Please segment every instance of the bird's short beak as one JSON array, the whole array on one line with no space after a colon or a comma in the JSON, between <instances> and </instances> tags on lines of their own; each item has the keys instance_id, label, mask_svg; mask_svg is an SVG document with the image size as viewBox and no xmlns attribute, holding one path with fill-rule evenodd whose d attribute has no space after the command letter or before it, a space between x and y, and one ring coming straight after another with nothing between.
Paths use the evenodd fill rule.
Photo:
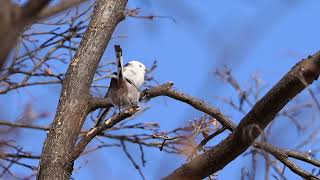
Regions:
<instances>
[{"instance_id":1,"label":"bird's short beak","mask_svg":"<svg viewBox=\"0 0 320 180\"><path fill-rule=\"evenodd\" d=\"M145 71L148 72L150 70L147 68L145 68Z\"/></svg>"}]
</instances>

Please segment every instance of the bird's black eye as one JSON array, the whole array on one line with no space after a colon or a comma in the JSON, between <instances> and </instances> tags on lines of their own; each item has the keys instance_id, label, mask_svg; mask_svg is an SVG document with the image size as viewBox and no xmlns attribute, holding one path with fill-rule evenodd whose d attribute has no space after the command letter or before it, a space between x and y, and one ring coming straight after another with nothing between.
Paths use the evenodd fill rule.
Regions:
<instances>
[{"instance_id":1,"label":"bird's black eye","mask_svg":"<svg viewBox=\"0 0 320 180\"><path fill-rule=\"evenodd\" d=\"M138 66L142 67L142 65L140 65Z\"/></svg>"}]
</instances>

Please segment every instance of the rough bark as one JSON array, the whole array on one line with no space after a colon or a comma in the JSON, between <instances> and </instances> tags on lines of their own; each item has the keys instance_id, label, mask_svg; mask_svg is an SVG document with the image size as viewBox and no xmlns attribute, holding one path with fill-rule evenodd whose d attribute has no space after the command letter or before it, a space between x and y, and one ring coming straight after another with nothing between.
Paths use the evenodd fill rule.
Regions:
<instances>
[{"instance_id":1,"label":"rough bark","mask_svg":"<svg viewBox=\"0 0 320 180\"><path fill-rule=\"evenodd\" d=\"M90 92L90 86L101 57L109 41L114 30L119 22L124 19L124 10L128 0L99 0L96 4L90 24L68 69L65 80L64 80L57 110L52 126L49 132L42 152L38 174L38 179L59 180L66 179L70 179L73 168L73 162L68 161L69 157L68 157L74 149L76 141L80 133L81 128L87 115L90 110L90 101L91 97Z\"/></svg>"},{"instance_id":2,"label":"rough bark","mask_svg":"<svg viewBox=\"0 0 320 180\"><path fill-rule=\"evenodd\" d=\"M308 57L297 64L259 101L255 105L249 113L243 117L236 129L232 133L231 135L215 147L204 153L187 163L181 166L168 176L163 179L168 180L172 179L179 180L177 179L191 180L202 179L220 170L236 158L248 148L260 134L264 129L275 117L278 112L293 98L315 80L317 79L320 73L320 51L313 56Z\"/></svg>"}]
</instances>

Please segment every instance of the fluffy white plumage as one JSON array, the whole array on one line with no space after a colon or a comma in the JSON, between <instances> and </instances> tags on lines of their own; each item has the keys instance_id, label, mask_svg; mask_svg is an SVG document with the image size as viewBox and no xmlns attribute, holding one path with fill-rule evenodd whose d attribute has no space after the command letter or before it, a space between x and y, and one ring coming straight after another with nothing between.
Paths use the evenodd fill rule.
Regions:
<instances>
[{"instance_id":1,"label":"fluffy white plumage","mask_svg":"<svg viewBox=\"0 0 320 180\"><path fill-rule=\"evenodd\" d=\"M144 64L140 63L142 62L134 61L130 61L124 66L123 71L123 76L127 79L131 81L137 88L139 88L143 85L144 81L145 74L147 70L147 69Z\"/></svg>"}]
</instances>

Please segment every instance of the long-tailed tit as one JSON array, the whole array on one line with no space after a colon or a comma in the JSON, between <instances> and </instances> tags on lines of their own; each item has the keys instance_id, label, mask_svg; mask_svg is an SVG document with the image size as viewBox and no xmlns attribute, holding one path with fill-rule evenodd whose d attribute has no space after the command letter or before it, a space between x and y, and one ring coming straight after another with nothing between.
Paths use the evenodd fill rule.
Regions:
<instances>
[{"instance_id":1,"label":"long-tailed tit","mask_svg":"<svg viewBox=\"0 0 320 180\"><path fill-rule=\"evenodd\" d=\"M122 50L119 45L115 45L116 58L117 66L117 71L112 75L109 88L105 97L108 98L113 107L118 108L119 110L135 105L139 102L140 94L140 90L139 88L143 85L145 73L147 72L147 68L141 62L135 61L131 61L127 63L127 64L123 66L123 61ZM108 111L110 109L106 109L102 114L98 120L96 125L97 127Z\"/></svg>"}]
</instances>

